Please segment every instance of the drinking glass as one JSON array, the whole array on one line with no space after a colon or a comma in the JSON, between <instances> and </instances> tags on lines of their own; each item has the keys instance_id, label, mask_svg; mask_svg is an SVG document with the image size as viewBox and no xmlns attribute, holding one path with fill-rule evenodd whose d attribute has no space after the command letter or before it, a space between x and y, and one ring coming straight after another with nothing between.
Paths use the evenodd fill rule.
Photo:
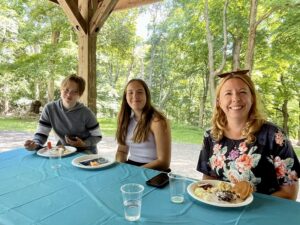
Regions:
<instances>
[{"instance_id":1,"label":"drinking glass","mask_svg":"<svg viewBox=\"0 0 300 225\"><path fill-rule=\"evenodd\" d=\"M62 149L61 148L53 147L47 151L49 151L49 156L50 164L52 169L58 169L62 166L61 165Z\"/></svg>"},{"instance_id":2,"label":"drinking glass","mask_svg":"<svg viewBox=\"0 0 300 225\"><path fill-rule=\"evenodd\" d=\"M144 188L144 186L139 184L133 183L128 183L130 184L125 184L121 186L121 190L123 199L123 203L124 209L125 219L129 221L136 221L140 219L141 213L142 196Z\"/></svg>"},{"instance_id":3,"label":"drinking glass","mask_svg":"<svg viewBox=\"0 0 300 225\"><path fill-rule=\"evenodd\" d=\"M186 181L185 177L175 174L173 172L169 172L171 173L168 173L170 186L170 196L171 202L176 203L183 203L184 201L184 197L186 186L185 181L186 183Z\"/></svg>"}]
</instances>

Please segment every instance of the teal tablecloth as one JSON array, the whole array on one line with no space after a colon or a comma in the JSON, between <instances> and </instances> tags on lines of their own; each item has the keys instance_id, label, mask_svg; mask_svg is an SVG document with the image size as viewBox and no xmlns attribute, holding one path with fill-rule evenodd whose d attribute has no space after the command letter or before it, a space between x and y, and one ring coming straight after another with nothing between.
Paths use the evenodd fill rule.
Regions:
<instances>
[{"instance_id":1,"label":"teal tablecloth","mask_svg":"<svg viewBox=\"0 0 300 225\"><path fill-rule=\"evenodd\" d=\"M166 224L191 225L195 224L252 225L284 224L295 225L300 225L300 203L269 196L258 194L254 194L254 201L248 206L237 208L222 208L206 205L195 201L187 195L183 204L172 204L169 199L169 187L158 189L145 185L145 181L158 173L157 171L146 169L125 164L115 164L108 168L99 170L84 170L71 165L72 159L78 156L77 154L62 158L63 167L57 172L50 168L48 159L22 149L0 153L0 225L90 225L109 224L113 225L132 224L145 224L149 225ZM141 219L137 222L127 222L124 218L120 189L120 185L131 182L143 184L145 188L143 198Z\"/></svg>"}]
</instances>

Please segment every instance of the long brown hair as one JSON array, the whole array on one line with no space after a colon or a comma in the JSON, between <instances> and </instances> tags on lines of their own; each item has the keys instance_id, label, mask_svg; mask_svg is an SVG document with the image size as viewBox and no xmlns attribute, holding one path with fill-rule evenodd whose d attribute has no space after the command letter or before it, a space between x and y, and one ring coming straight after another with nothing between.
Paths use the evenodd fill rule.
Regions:
<instances>
[{"instance_id":1,"label":"long brown hair","mask_svg":"<svg viewBox=\"0 0 300 225\"><path fill-rule=\"evenodd\" d=\"M139 82L143 87L145 91L146 97L146 102L142 112L141 119L137 123L133 136L133 140L135 143L139 143L143 142L147 140L149 135L151 123L153 119L158 120L163 120L167 127L166 118L162 113L155 109L151 102L151 98L150 91L146 83L141 79L131 79L127 84L124 90L122 100L120 111L118 115L117 129L116 134L116 139L119 144L126 145L126 138L132 110L127 102L126 98L127 88L130 83L135 82Z\"/></svg>"},{"instance_id":2,"label":"long brown hair","mask_svg":"<svg viewBox=\"0 0 300 225\"><path fill-rule=\"evenodd\" d=\"M256 139L254 135L261 127L266 120L264 115L262 112L261 106L256 93L254 84L249 76L244 74L234 73L222 78L216 90L216 99L219 99L220 95L220 91L226 81L230 79L237 78L242 80L249 87L251 94L253 103L250 110L248 115L248 119L246 125L242 131L242 135L246 138L246 143L253 143ZM212 124L211 135L216 141L220 141L224 135L224 131L228 122L225 114L221 108L217 103L213 111Z\"/></svg>"}]
</instances>

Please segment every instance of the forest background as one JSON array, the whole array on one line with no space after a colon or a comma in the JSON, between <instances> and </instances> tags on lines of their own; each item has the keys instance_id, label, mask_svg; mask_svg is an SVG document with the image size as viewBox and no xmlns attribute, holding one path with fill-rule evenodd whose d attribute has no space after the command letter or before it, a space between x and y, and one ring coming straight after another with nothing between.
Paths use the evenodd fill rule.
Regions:
<instances>
[{"instance_id":1,"label":"forest background","mask_svg":"<svg viewBox=\"0 0 300 225\"><path fill-rule=\"evenodd\" d=\"M294 139L300 144L300 11L300 0L269 0L265 1L251 0L166 0L159 3L135 9L113 12L100 30L97 41L97 117L114 119L117 115L124 87L129 79L137 77L144 79L150 87L154 104L175 124L180 124L203 131L210 126L215 88L217 81L216 74L237 69L249 69L261 98L268 120L279 125ZM77 36L60 7L47 0L0 0L0 110L2 117L20 117L25 120L30 117L30 104L36 100L43 104L59 98L59 84L66 75L77 72L78 54ZM139 24L147 19L147 34L142 36L138 32Z\"/></svg>"}]
</instances>

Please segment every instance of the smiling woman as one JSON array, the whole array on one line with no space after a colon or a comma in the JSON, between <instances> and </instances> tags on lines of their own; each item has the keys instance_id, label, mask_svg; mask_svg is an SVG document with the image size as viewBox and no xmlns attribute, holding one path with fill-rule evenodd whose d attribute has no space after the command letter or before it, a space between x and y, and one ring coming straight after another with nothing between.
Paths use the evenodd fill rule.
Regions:
<instances>
[{"instance_id":1,"label":"smiling woman","mask_svg":"<svg viewBox=\"0 0 300 225\"><path fill-rule=\"evenodd\" d=\"M204 174L204 179L216 179L236 183L240 181L246 181L251 183L259 193L267 194L289 199L296 199L298 192L298 179L300 176L300 164L298 159L289 140L281 129L275 125L266 121L258 108L257 97L253 82L248 75L242 72L237 71L228 73L221 79L216 92L217 97L212 120L212 129L207 131L204 135L203 146L198 163L197 170Z\"/></svg>"},{"instance_id":2,"label":"smiling woman","mask_svg":"<svg viewBox=\"0 0 300 225\"><path fill-rule=\"evenodd\" d=\"M116 156L117 161L124 162L153 169L164 170L168 170L170 165L171 155L171 134L168 122L164 115L155 109L152 105L150 91L146 83L140 79L133 79L128 82L125 88L123 95L121 107L118 117L118 125L116 135L118 143L119 144Z\"/></svg>"}]
</instances>

